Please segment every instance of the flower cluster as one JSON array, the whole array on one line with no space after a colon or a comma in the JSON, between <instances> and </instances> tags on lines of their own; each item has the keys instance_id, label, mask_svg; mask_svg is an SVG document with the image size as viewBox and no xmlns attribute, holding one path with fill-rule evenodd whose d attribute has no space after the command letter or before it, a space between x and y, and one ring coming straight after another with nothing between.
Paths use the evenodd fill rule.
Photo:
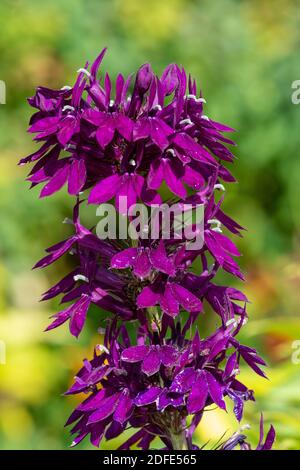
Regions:
<instances>
[{"instance_id":1,"label":"flower cluster","mask_svg":"<svg viewBox=\"0 0 300 470\"><path fill-rule=\"evenodd\" d=\"M93 63L80 69L74 86L55 90L39 87L28 103L37 110L31 119L29 131L41 145L37 151L21 160L20 164L35 162L28 179L33 187L42 183L41 197L50 196L67 184L68 193L75 198L71 236L47 249L47 255L34 266L42 269L65 255L76 259L76 267L43 295L42 301L61 295L61 303L68 305L54 315L48 330L53 329L68 321L71 334L78 337L84 326L87 314L92 304L107 313L104 344L97 346L92 361L86 360L67 394L86 393L87 397L73 412L67 423L73 424L74 446L89 434L92 444L98 446L103 438L111 439L120 435L128 428L136 428L136 432L120 447L125 450L135 445L147 450L158 435L167 449L194 449L193 434L207 408L215 405L225 410L231 400L236 418L241 422L245 400L254 400L254 393L237 379L240 361L245 361L258 375L265 376L262 367L265 363L252 348L240 344L236 336L247 319L246 306L248 300L242 292L234 288L217 284L215 276L222 269L242 280L243 276L235 258L241 255L234 243L223 233L223 229L240 236L243 228L224 213L221 207L224 198L225 184L236 181L224 164L235 159L228 146L235 143L223 135L232 129L209 118L204 113L205 101L194 80L175 64L170 64L158 78L148 64L141 66L134 79L117 75L114 92L110 76L98 77L105 49ZM204 243L197 249L191 249L185 238L177 239L100 240L93 229L88 229L80 223L79 213L85 199L85 193L89 204L100 204L111 200L122 214L121 198L126 196L128 208L140 201L150 207L175 200L179 204L204 205ZM206 311L215 311L219 325L213 334L203 338L198 320ZM222 445L222 449L249 448L244 435L237 433ZM272 427L263 445L263 430L258 448L271 448L275 435Z\"/></svg>"}]
</instances>

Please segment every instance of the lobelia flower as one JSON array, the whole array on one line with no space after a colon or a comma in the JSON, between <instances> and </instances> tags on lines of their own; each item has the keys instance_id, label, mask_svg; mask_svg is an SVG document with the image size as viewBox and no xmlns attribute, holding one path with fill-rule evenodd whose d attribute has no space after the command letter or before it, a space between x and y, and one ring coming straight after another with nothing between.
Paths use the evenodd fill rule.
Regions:
<instances>
[{"instance_id":1,"label":"lobelia flower","mask_svg":"<svg viewBox=\"0 0 300 470\"><path fill-rule=\"evenodd\" d=\"M74 198L73 219L68 221L75 231L71 236L47 249L47 254L34 267L43 268L72 254L72 268L61 280L43 294L42 300L49 300L60 295L63 309L54 315L48 331L68 322L71 334L78 338L83 328L90 306L99 310L99 327L105 322L103 344L96 346L92 360L85 360L66 395L86 394L84 401L78 405L67 421L76 445L89 435L92 445L99 446L103 439L109 440L122 435L126 429L134 429L119 448L125 450L135 446L145 450L150 448L155 438L161 438L163 449L200 450L194 441L194 433L205 412L216 406L222 410L233 411L238 423L242 421L245 402L254 399L254 392L238 379L241 361L259 375L265 378L265 362L254 349L239 342L237 337L247 318L247 297L238 289L217 283L216 276L221 269L242 280L243 276L235 259L241 254L226 233L241 236L243 228L222 210L226 184L236 181L226 166L235 160L229 148L235 143L224 135L234 130L209 118L204 112L206 102L191 76L176 64L168 65L159 78L148 64L141 65L134 79L118 74L114 86L109 74L98 74L107 49L103 49L91 66L87 63L79 70L75 84L54 91L40 86L28 101L35 111L30 121L29 131L41 147L20 161L21 165L33 163L28 179L32 187L42 184L40 197L50 196L67 185L69 195ZM136 240L100 240L95 233L95 227L88 229L80 222L79 215L86 199L89 204L99 204L112 201L121 214L128 215L127 209L141 201L149 206L176 203L179 211L187 204L196 207L201 204L204 210L204 241L199 248L191 249L188 234L179 239L174 234L166 240L160 229L158 240L141 236ZM230 450L239 446L242 450L250 450L245 434L238 431L215 449ZM200 313L205 321L206 316L216 314L217 325L214 332L204 337L198 321ZM257 450L270 450L275 439L275 430L271 427L264 441L263 418ZM195 237L200 227L191 222L187 232ZM166 200L163 184L167 186L172 196ZM126 208L120 202L126 197Z\"/></svg>"}]
</instances>

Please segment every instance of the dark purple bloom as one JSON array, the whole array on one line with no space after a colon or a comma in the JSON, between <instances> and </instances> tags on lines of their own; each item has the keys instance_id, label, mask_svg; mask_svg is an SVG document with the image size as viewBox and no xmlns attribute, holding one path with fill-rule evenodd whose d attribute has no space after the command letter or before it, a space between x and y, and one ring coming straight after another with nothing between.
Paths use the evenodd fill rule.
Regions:
<instances>
[{"instance_id":1,"label":"dark purple bloom","mask_svg":"<svg viewBox=\"0 0 300 470\"><path fill-rule=\"evenodd\" d=\"M72 235L47 249L47 255L36 264L34 268L43 268L57 261L64 255L73 257L72 269L58 282L43 294L42 301L61 296L62 309L53 315L53 320L46 330L51 330L68 321L71 334L78 337L83 328L91 306L101 314L101 329L105 321L103 344L96 346L92 360L85 360L67 394L86 394L84 401L78 405L67 421L76 445L88 436L94 446L119 436L127 429L134 429L134 433L121 445L120 449L129 449L134 445L144 450L149 449L155 437L160 437L164 449L199 449L193 441L194 432L207 408L212 405L226 410L225 398L231 405L238 423L242 420L245 402L254 399L254 392L237 379L241 360L260 376L265 377L265 362L254 349L239 342L237 336L247 318L246 307L248 298L238 289L217 283L216 276L221 268L239 279L245 279L235 259L241 254L226 232L240 236L243 228L221 210L224 196L216 197L216 191L225 191L224 185L236 181L226 165L235 161L229 147L235 143L224 135L234 130L211 119L204 114L205 99L197 89L195 80L176 64L167 65L160 78L154 74L149 63L140 67L134 81L119 74L114 84L107 73L100 78L98 73L106 52L104 48L91 66L87 64L80 70L73 86L55 90L39 87L28 101L35 111L30 121L29 131L40 146L36 151L21 160L20 164L34 163L28 177L32 188L42 183L40 197L50 196L67 184L68 192L74 199L73 219L68 221L73 227ZM88 229L79 221L79 212L84 206L85 197L89 204L100 204L112 200L120 213L126 216L128 209L140 201L150 206L164 202L169 207L175 197L179 210L187 203L194 207L202 203L204 210L204 244L193 251L187 238L165 237L159 231L159 239L100 240L95 233L95 227ZM198 323L199 314L206 313L206 304L215 312L218 325L213 333L205 337ZM244 434L238 432L218 447L224 450L239 448L250 450ZM257 450L269 450L273 444L276 434L272 425L264 440L263 422L261 418L260 435ZM172 200L163 201L161 188L164 183L172 194ZM191 234L196 234L200 227L192 222L188 228Z\"/></svg>"}]
</instances>

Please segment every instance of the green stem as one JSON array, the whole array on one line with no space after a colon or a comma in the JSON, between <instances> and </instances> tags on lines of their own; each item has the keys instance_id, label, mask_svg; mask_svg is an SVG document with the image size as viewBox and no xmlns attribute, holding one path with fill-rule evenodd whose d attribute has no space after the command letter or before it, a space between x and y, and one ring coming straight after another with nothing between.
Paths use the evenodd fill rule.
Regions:
<instances>
[{"instance_id":1,"label":"green stem","mask_svg":"<svg viewBox=\"0 0 300 470\"><path fill-rule=\"evenodd\" d=\"M185 432L183 431L180 433L175 434L171 434L170 438L172 443L173 450L188 450L188 447Z\"/></svg>"}]
</instances>

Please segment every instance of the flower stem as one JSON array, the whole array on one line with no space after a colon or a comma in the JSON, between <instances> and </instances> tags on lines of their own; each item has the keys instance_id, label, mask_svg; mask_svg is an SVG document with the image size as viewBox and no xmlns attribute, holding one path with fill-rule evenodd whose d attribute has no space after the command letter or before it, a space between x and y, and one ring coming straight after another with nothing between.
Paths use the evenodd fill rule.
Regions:
<instances>
[{"instance_id":1,"label":"flower stem","mask_svg":"<svg viewBox=\"0 0 300 470\"><path fill-rule=\"evenodd\" d=\"M188 450L188 446L185 433L183 430L181 433L177 433L171 434L170 438L172 444L173 450Z\"/></svg>"}]
</instances>

